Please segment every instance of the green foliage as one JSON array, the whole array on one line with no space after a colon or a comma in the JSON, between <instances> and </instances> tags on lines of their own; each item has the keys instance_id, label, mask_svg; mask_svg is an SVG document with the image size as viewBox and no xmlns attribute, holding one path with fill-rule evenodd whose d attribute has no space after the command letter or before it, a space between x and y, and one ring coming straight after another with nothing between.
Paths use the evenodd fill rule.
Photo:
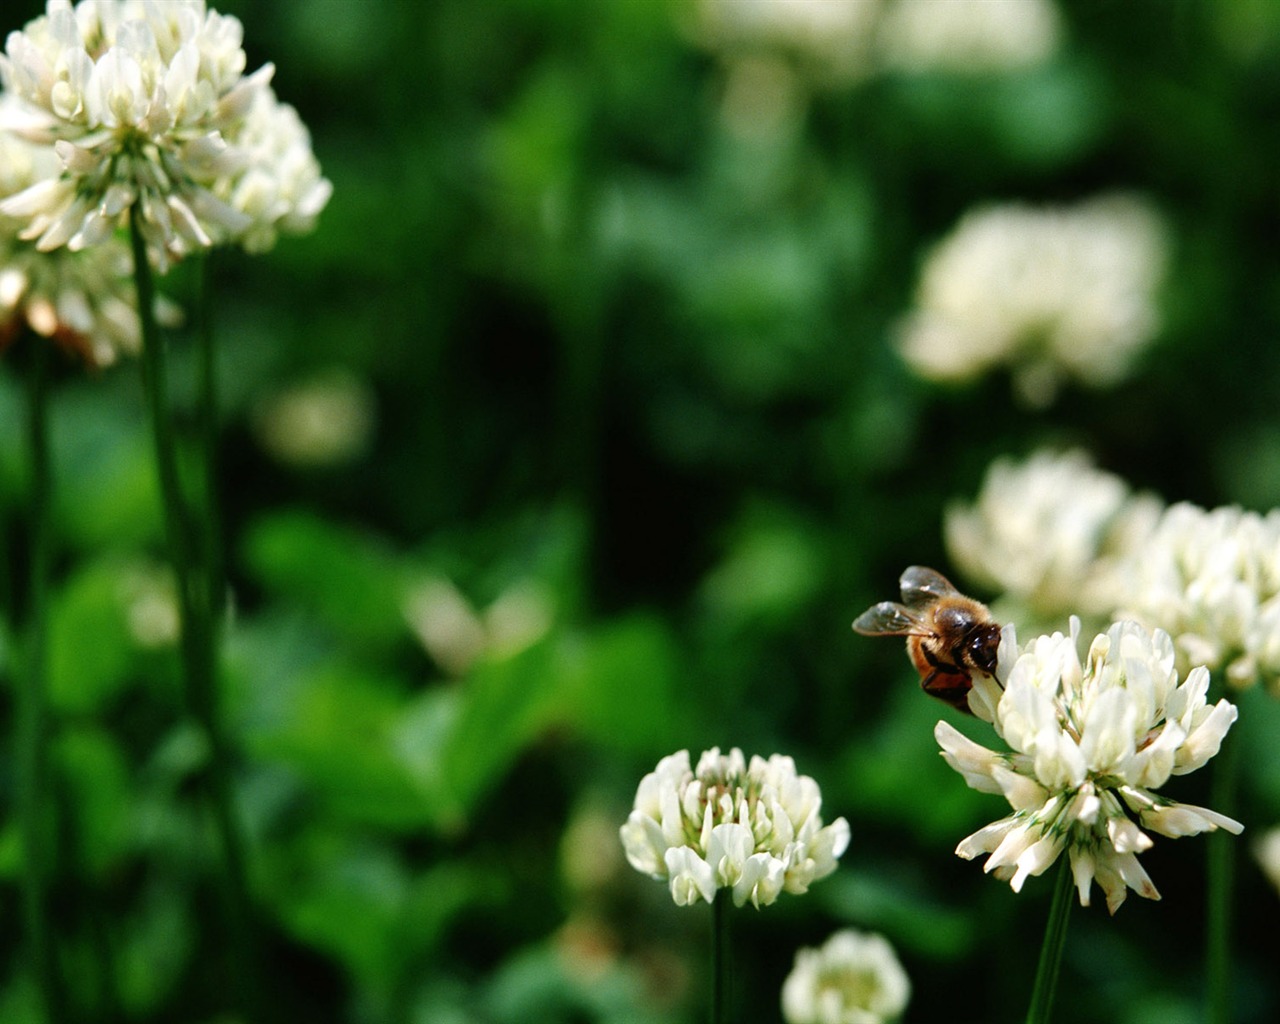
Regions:
<instances>
[{"instance_id":1,"label":"green foliage","mask_svg":"<svg viewBox=\"0 0 1280 1024\"><path fill-rule=\"evenodd\" d=\"M854 840L840 871L809 894L735 918L744 964L734 982L754 1021L779 1020L778 989L797 949L844 925L881 930L898 946L916 987L906 1021L1014 1019L1025 1010L1051 884L1032 878L1019 896L953 854L957 841L1004 812L1000 798L972 792L939 758L932 725L959 717L921 694L898 643L854 637L847 625L913 562L946 567L939 523L947 500L972 495L992 458L1049 443L1080 443L1136 485L1206 504L1280 504L1280 312L1274 170L1280 162L1280 5L1263 1L1060 3L1065 40L1051 60L1007 73L891 72L832 77L787 46L729 53L699 40L694 4L658 2L332 0L217 4L244 21L251 68L274 61L277 92L300 109L335 193L315 232L257 258L220 254L214 264L223 421L218 452L231 596L220 693L245 831L266 1022L683 1024L702 1018L707 914L673 909L663 887L626 866L616 836L642 774L679 747L790 753L823 787L825 816L849 818ZM79 1020L229 1022L234 1002L226 952L239 934L223 912L224 867L204 801L211 751L179 699L174 635L165 633L162 518L135 365L128 359L90 379L65 371L54 399L56 574L50 601L50 755L60 856L48 868L70 1002ZM1174 243L1159 335L1132 378L1110 391L1071 386L1047 409L1018 406L1003 372L961 387L914 379L892 346L928 247L978 204L1077 200L1112 188L1147 194L1169 220ZM1204 848L1189 838L1144 854L1163 903L1072 911L1058 1020L1199 1020ZM1254 691L1239 697L1246 780L1240 803L1237 1020L1257 1024L1276 1016L1274 893L1249 858L1249 840L1280 819L1279 704ZM338 368L372 395L370 437L344 462L297 464L274 452L262 427L285 389ZM1 705L11 712L25 614L26 472L20 359L0 374ZM16 921L23 849L13 819L12 739L0 738L0 905ZM0 943L0 1020L44 1024L14 926ZM190 327L172 331L174 395L191 405ZM756 93L734 94L737 57L755 59ZM160 286L187 302L193 286L185 266ZM1170 784L1180 799L1209 803L1195 777Z\"/></svg>"}]
</instances>

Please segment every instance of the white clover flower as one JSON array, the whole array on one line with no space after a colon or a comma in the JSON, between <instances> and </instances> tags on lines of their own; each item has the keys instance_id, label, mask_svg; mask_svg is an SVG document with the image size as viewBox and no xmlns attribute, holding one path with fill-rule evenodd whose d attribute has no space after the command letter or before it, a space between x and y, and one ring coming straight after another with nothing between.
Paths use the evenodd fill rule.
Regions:
<instances>
[{"instance_id":1,"label":"white clover flower","mask_svg":"<svg viewBox=\"0 0 1280 1024\"><path fill-rule=\"evenodd\" d=\"M1195 771L1216 754L1238 711L1226 700L1207 705L1208 670L1198 666L1179 684L1171 639L1159 629L1153 635L1135 622L1119 622L1093 640L1083 664L1078 653L1079 622L1073 618L1071 635L1039 636L1020 649L1012 627L1007 627L1000 651L998 678L976 678L970 704L977 715L991 722L1013 752L994 752L968 739L943 721L934 730L945 760L976 790L1003 795L1014 812L964 839L955 852L966 860L987 853L986 869L1019 891L1028 876L1042 874L1064 851L1069 855L1081 905L1089 905L1091 885L1096 879L1113 914L1131 889L1149 899L1161 898L1136 856L1153 845L1148 831L1175 838L1223 828L1238 835L1242 824L1208 809L1174 802L1155 793L1170 777Z\"/></svg>"},{"instance_id":2,"label":"white clover flower","mask_svg":"<svg viewBox=\"0 0 1280 1024\"><path fill-rule=\"evenodd\" d=\"M917 0L900 0L884 9L877 45L885 65L910 71L998 72L1033 66L1049 58L1059 46L1063 35L1060 13L1050 0L947 0L941 3L922 3Z\"/></svg>"},{"instance_id":3,"label":"white clover flower","mask_svg":"<svg viewBox=\"0 0 1280 1024\"><path fill-rule=\"evenodd\" d=\"M19 238L22 222L0 215L0 349L25 329L49 339L83 359L88 366L101 367L114 362L120 352L137 352L141 341L129 247L113 237L91 251L43 253ZM0 199L15 194L57 172L58 160L53 150L0 131ZM157 316L169 324L178 320L178 310L165 299L157 299ZM15 105L11 96L0 96L0 118Z\"/></svg>"},{"instance_id":4,"label":"white clover flower","mask_svg":"<svg viewBox=\"0 0 1280 1024\"><path fill-rule=\"evenodd\" d=\"M619 831L627 858L635 869L667 882L677 906L712 901L718 889L729 889L738 907L749 901L757 907L773 903L781 892L804 893L811 883L832 873L849 842L849 825L843 817L823 827L820 789L812 778L797 774L792 758L775 754L767 760L753 755L749 765L737 747L724 756L715 747L701 755L694 772L687 749L664 758L639 784L632 813Z\"/></svg>"},{"instance_id":5,"label":"white clover flower","mask_svg":"<svg viewBox=\"0 0 1280 1024\"><path fill-rule=\"evenodd\" d=\"M884 1024L900 1017L910 997L910 982L891 945L882 936L845 929L835 933L821 947L799 949L793 968L783 985L781 997L783 1015L787 1024Z\"/></svg>"},{"instance_id":6,"label":"white clover flower","mask_svg":"<svg viewBox=\"0 0 1280 1024\"><path fill-rule=\"evenodd\" d=\"M320 166L312 151L310 134L294 107L279 101L271 88L258 89L238 131L228 139L241 153L245 164L239 172L220 181L214 192L231 208L245 215L250 223L234 239L251 253L266 251L274 245L280 232L298 234L309 232L333 192L331 183L321 175Z\"/></svg>"},{"instance_id":7,"label":"white clover flower","mask_svg":"<svg viewBox=\"0 0 1280 1024\"><path fill-rule=\"evenodd\" d=\"M216 197L210 186L247 166L250 157L228 141L243 131L243 120L275 70L268 64L246 78L240 21L207 9L204 0L83 0L73 8L67 0L49 0L45 14L8 36L0 70L5 86L24 106L0 123L0 127L55 147L62 170L1 203L0 212L27 222L22 234L44 251L66 246L74 251L103 242L136 205L151 259L162 272L171 260L240 235L253 225L253 217Z\"/></svg>"},{"instance_id":8,"label":"white clover flower","mask_svg":"<svg viewBox=\"0 0 1280 1024\"><path fill-rule=\"evenodd\" d=\"M1229 683L1242 687L1263 679L1273 690L1280 689L1280 509L1263 516L1231 506L1208 511L1184 502L1168 507L1145 544L1137 546L1115 577L1114 605L1120 613L1172 634L1181 664L1204 664L1215 670L1222 668Z\"/></svg>"},{"instance_id":9,"label":"white clover flower","mask_svg":"<svg viewBox=\"0 0 1280 1024\"><path fill-rule=\"evenodd\" d=\"M1154 336L1158 323L1156 293L1166 262L1166 230L1156 210L1138 198L1112 194L1069 207L1038 209L1018 204L988 206L972 211L927 256L917 289L914 311L905 320L898 343L905 359L924 378L966 382L1002 365L1010 368L1018 395L1030 405L1047 406L1064 380L1072 378L1091 386L1111 385L1124 377L1137 353Z\"/></svg>"},{"instance_id":10,"label":"white clover flower","mask_svg":"<svg viewBox=\"0 0 1280 1024\"><path fill-rule=\"evenodd\" d=\"M1079 450L1060 453L1040 450L1022 462L999 458L988 470L974 504L953 504L946 512L944 530L949 556L968 578L1002 592L1039 621L1059 621L1074 609L1101 616L1111 613L1117 562L1151 532L1161 512L1161 502L1151 495L1135 495L1122 478L1096 468L1089 457Z\"/></svg>"}]
</instances>

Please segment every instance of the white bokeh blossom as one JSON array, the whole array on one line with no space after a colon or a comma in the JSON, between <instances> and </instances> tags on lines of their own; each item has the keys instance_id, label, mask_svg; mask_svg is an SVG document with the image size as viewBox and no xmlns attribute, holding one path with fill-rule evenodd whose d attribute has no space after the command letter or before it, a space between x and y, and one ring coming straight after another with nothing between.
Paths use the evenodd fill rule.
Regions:
<instances>
[{"instance_id":1,"label":"white bokeh blossom","mask_svg":"<svg viewBox=\"0 0 1280 1024\"><path fill-rule=\"evenodd\" d=\"M1264 874L1275 889L1280 893L1280 826L1274 826L1266 831L1254 846L1253 853Z\"/></svg>"},{"instance_id":2,"label":"white bokeh blossom","mask_svg":"<svg viewBox=\"0 0 1280 1024\"><path fill-rule=\"evenodd\" d=\"M1215 671L1221 669L1227 682L1240 687L1262 680L1273 692L1280 691L1280 509L1264 515L1229 506L1206 510L1187 502L1169 506L1145 543L1136 547L1114 578L1113 603L1119 614L1165 630L1173 637L1181 665L1203 664Z\"/></svg>"},{"instance_id":3,"label":"white bokeh blossom","mask_svg":"<svg viewBox=\"0 0 1280 1024\"><path fill-rule=\"evenodd\" d=\"M19 102L0 123L2 129L55 148L60 171L0 203L0 211L25 223L22 234L44 251L65 246L74 251L103 243L134 209L152 261L162 273L172 261L215 244L245 239L248 245L262 247L294 216L304 224L328 198L305 159L298 159L270 189L253 182L237 207L230 181L243 183L260 162L264 145L281 147L275 155L298 153L301 137L294 126L288 139L267 144L248 120L255 109L275 127L289 118L268 90L274 69L269 63L248 76L240 21L207 8L203 0L84 0L73 7L68 0L49 0L45 14L8 36L0 67L5 87Z\"/></svg>"},{"instance_id":4,"label":"white bokeh blossom","mask_svg":"<svg viewBox=\"0 0 1280 1024\"><path fill-rule=\"evenodd\" d=\"M918 0L899 0L885 7L878 35L878 50L886 66L908 71L981 73L1010 71L1037 65L1051 57L1061 43L1063 32L1062 19L1052 0L947 0L943 3L923 3Z\"/></svg>"},{"instance_id":5,"label":"white bokeh blossom","mask_svg":"<svg viewBox=\"0 0 1280 1024\"><path fill-rule=\"evenodd\" d=\"M1089 386L1111 386L1124 377L1141 349L1154 337L1159 323L1156 292L1164 274L1168 233L1161 217L1149 203L1132 195L1105 195L1068 207L1037 208L1021 204L988 205L971 211L927 255L916 291L915 306L901 326L899 345L905 361L924 378L952 382L970 381L1000 366L1009 368L1018 396L1030 406L1047 406L1068 378Z\"/></svg>"},{"instance_id":6,"label":"white bokeh blossom","mask_svg":"<svg viewBox=\"0 0 1280 1024\"><path fill-rule=\"evenodd\" d=\"M687 749L666 757L639 783L632 812L619 832L628 861L637 870L667 883L677 906L712 901L718 889L729 889L736 906L749 902L758 907L773 903L781 892L804 893L811 883L832 873L849 842L849 825L843 817L823 826L820 789L814 779L797 773L792 758L774 753L768 760L754 755L748 763L737 747L724 756L716 747L702 754L693 770Z\"/></svg>"},{"instance_id":7,"label":"white bokeh blossom","mask_svg":"<svg viewBox=\"0 0 1280 1024\"><path fill-rule=\"evenodd\" d=\"M1093 640L1083 662L1078 651L1079 622L1073 618L1071 633L1039 636L1019 648L1013 627L1004 628L997 678L976 677L969 704L977 716L991 723L1012 752L991 751L941 721L934 730L945 760L976 790L1004 796L1013 812L964 839L955 852L967 860L986 854L985 868L1019 891L1028 876L1041 874L1064 853L1069 857L1081 905L1089 905L1092 884L1097 881L1113 914L1131 889L1147 899L1159 899L1159 893L1136 856L1153 845L1149 832L1174 838L1222 829L1239 834L1241 823L1206 808L1178 803L1156 793L1172 776L1193 772L1214 757L1238 712L1226 699L1208 705L1209 671L1198 666L1179 683L1172 640L1162 630L1151 633L1135 622L1117 622Z\"/></svg>"},{"instance_id":8,"label":"white bokeh blossom","mask_svg":"<svg viewBox=\"0 0 1280 1024\"><path fill-rule=\"evenodd\" d=\"M910 981L889 942L880 935L844 929L833 934L821 947L799 949L793 968L783 984L781 1002L784 1020L789 1024L885 1024L901 1017L910 997Z\"/></svg>"},{"instance_id":9,"label":"white bokeh blossom","mask_svg":"<svg viewBox=\"0 0 1280 1024\"><path fill-rule=\"evenodd\" d=\"M1136 494L1122 478L1096 467L1088 455L1078 449L1061 453L1042 449L1024 460L1000 458L989 467L975 502L952 502L945 515L944 534L950 558L967 578L1000 594L1000 621L1060 622L1073 611L1110 619L1116 583L1113 577L1124 557L1150 534L1164 506L1153 494Z\"/></svg>"}]
</instances>

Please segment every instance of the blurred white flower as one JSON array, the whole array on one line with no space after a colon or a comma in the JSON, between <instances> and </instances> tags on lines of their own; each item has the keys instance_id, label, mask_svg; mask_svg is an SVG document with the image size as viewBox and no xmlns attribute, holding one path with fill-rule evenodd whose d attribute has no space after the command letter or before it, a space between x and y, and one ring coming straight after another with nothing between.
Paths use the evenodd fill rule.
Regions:
<instances>
[{"instance_id":1,"label":"blurred white flower","mask_svg":"<svg viewBox=\"0 0 1280 1024\"><path fill-rule=\"evenodd\" d=\"M814 779L796 773L792 758L774 753L767 761L755 755L748 764L737 747L724 756L714 747L702 755L693 771L687 749L664 758L639 784L632 813L619 832L628 861L637 870L668 883L677 906L712 901L718 889L728 889L738 907L749 901L757 907L773 903L781 892L804 893L813 882L832 873L849 840L849 826L843 816L824 828L820 814L822 797Z\"/></svg>"},{"instance_id":2,"label":"blurred white flower","mask_svg":"<svg viewBox=\"0 0 1280 1024\"><path fill-rule=\"evenodd\" d=\"M129 250L124 243L113 237L91 251L43 253L18 237L23 222L0 215L0 349L13 340L25 327L75 353L90 366L101 367L114 362L120 352L136 352L141 342ZM52 149L0 131L0 199L11 196L57 173L58 160ZM156 313L161 322L172 323L179 319L177 307L161 297L157 302ZM11 96L0 94L0 120L16 103Z\"/></svg>"},{"instance_id":3,"label":"blurred white flower","mask_svg":"<svg viewBox=\"0 0 1280 1024\"><path fill-rule=\"evenodd\" d=\"M284 389L260 401L254 409L253 425L264 448L277 459L288 464L313 467L337 465L353 461L366 453L371 443L375 420L373 392L366 383L350 373L334 371Z\"/></svg>"},{"instance_id":4,"label":"blurred white flower","mask_svg":"<svg viewBox=\"0 0 1280 1024\"><path fill-rule=\"evenodd\" d=\"M432 576L413 586L406 596L403 607L405 619L423 647L438 665L451 675L461 676L481 657L501 659L513 656L533 645L549 631L554 621L553 601L543 586L533 580L518 580L505 589L484 612L478 611L464 594L444 576Z\"/></svg>"},{"instance_id":5,"label":"blurred white flower","mask_svg":"<svg viewBox=\"0 0 1280 1024\"><path fill-rule=\"evenodd\" d=\"M732 57L768 51L789 53L824 75L840 79L858 78L870 70L869 60L876 22L883 0L699 0L695 34L710 47Z\"/></svg>"},{"instance_id":6,"label":"blurred white flower","mask_svg":"<svg viewBox=\"0 0 1280 1024\"><path fill-rule=\"evenodd\" d=\"M976 790L1005 796L1014 812L963 840L955 852L966 860L987 853L986 869L1019 891L1028 876L1041 874L1065 851L1069 856L1081 904L1089 905L1091 885L1096 879L1113 914L1131 889L1149 899L1160 897L1136 856L1153 844L1146 830L1174 838L1222 828L1238 835L1243 825L1211 810L1172 801L1155 793L1170 777L1195 771L1216 754L1238 711L1226 700L1207 705L1208 670L1198 666L1179 685L1171 638L1159 629L1152 635L1135 622L1119 622L1093 640L1083 664L1077 649L1079 622L1073 618L1071 635L1039 636L1019 649L1012 626L1004 630L997 679L975 678L970 704L975 713L991 723L1013 752L994 752L968 739L943 721L934 730L945 759Z\"/></svg>"},{"instance_id":7,"label":"blurred white flower","mask_svg":"<svg viewBox=\"0 0 1280 1024\"><path fill-rule=\"evenodd\" d=\"M885 65L910 71L998 72L1032 66L1050 58L1060 44L1063 32L1059 12L1051 0L947 0L933 3L922 0L900 0L885 7L879 30L878 49Z\"/></svg>"},{"instance_id":8,"label":"blurred white flower","mask_svg":"<svg viewBox=\"0 0 1280 1024\"><path fill-rule=\"evenodd\" d=\"M1114 604L1120 613L1172 634L1182 664L1204 664L1215 670L1224 668L1227 681L1242 687L1263 679L1272 689L1280 690L1280 509L1261 515L1230 506L1208 511L1184 502L1169 507L1146 542L1138 546L1115 576Z\"/></svg>"},{"instance_id":9,"label":"blurred white flower","mask_svg":"<svg viewBox=\"0 0 1280 1024\"><path fill-rule=\"evenodd\" d=\"M1138 351L1152 339L1158 324L1156 293L1166 262L1166 229L1153 207L1135 197L1114 195L1097 198L1071 207L1038 209L1018 204L987 206L968 213L951 233L928 253L917 289L915 307L904 323L899 341L904 358L924 378L965 382L1004 364L1010 368L1018 395L1030 405L1047 406L1067 377L1091 386L1111 385L1124 377Z\"/></svg>"},{"instance_id":10,"label":"blurred white flower","mask_svg":"<svg viewBox=\"0 0 1280 1024\"><path fill-rule=\"evenodd\" d=\"M1002 592L1039 621L1060 621L1073 610L1110 616L1116 562L1150 534L1161 511L1161 502L1152 495L1135 495L1122 478L1098 469L1082 451L1040 451L1021 462L1006 458L991 464L974 504L953 503L946 512L944 531L950 558L971 580Z\"/></svg>"},{"instance_id":11,"label":"blurred white flower","mask_svg":"<svg viewBox=\"0 0 1280 1024\"><path fill-rule=\"evenodd\" d=\"M1272 827L1257 842L1254 847L1254 855L1267 878L1276 889L1280 892L1280 827Z\"/></svg>"},{"instance_id":12,"label":"blurred white flower","mask_svg":"<svg viewBox=\"0 0 1280 1024\"><path fill-rule=\"evenodd\" d=\"M0 126L37 142L53 145L61 163L60 172L3 201L0 211L27 222L22 234L44 251L66 246L74 251L101 243L122 223L135 203L152 262L163 272L171 260L253 230L253 245L264 243L263 228L278 223L277 205L240 210L214 195L219 179L244 175L262 153L251 151L259 133L246 128L246 116L260 101L274 70L269 64L246 77L241 22L207 9L204 0L83 0L73 8L67 0L49 0L45 14L8 37L0 68L6 88L23 103ZM320 196L289 195L305 221ZM298 148L296 137L281 144L288 153ZM280 120L268 103L266 119L274 125ZM244 136L249 149L231 142Z\"/></svg>"},{"instance_id":13,"label":"blurred white flower","mask_svg":"<svg viewBox=\"0 0 1280 1024\"><path fill-rule=\"evenodd\" d=\"M783 1015L787 1024L884 1024L900 1017L910 997L910 982L891 945L882 936L845 929L833 934L820 948L801 948L797 953L794 966L784 983L781 998Z\"/></svg>"},{"instance_id":14,"label":"blurred white flower","mask_svg":"<svg viewBox=\"0 0 1280 1024\"><path fill-rule=\"evenodd\" d=\"M127 625L133 639L141 648L154 649L173 646L178 642L181 632L181 619L173 571L168 567L144 563L130 566L123 575L119 590L120 597L125 606Z\"/></svg>"}]
</instances>

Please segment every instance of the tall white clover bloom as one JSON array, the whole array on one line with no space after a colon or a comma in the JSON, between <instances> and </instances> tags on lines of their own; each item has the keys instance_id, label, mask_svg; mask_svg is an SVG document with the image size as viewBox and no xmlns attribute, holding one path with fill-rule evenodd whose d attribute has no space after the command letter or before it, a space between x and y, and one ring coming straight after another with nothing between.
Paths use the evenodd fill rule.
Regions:
<instances>
[{"instance_id":1,"label":"tall white clover bloom","mask_svg":"<svg viewBox=\"0 0 1280 1024\"><path fill-rule=\"evenodd\" d=\"M1019 204L985 206L966 215L952 232L928 253L917 289L914 309L903 324L899 342L905 360L924 378L946 381L971 381L998 366L1008 366L1020 398L1036 407L1049 404L1066 378L1092 386L1111 385L1123 378L1140 349L1154 336L1158 323L1156 293L1166 262L1166 232L1162 219L1148 203L1133 196L1109 195L1068 207L1039 209Z\"/></svg>"},{"instance_id":2,"label":"tall white clover bloom","mask_svg":"<svg viewBox=\"0 0 1280 1024\"><path fill-rule=\"evenodd\" d=\"M1001 592L1038 621L1060 621L1074 609L1102 617L1111 615L1117 562L1150 534L1163 507L1155 496L1134 494L1124 479L1099 469L1083 451L1053 452L1042 449L1022 462L1002 457L989 467L976 500L971 504L953 503L946 512L944 530L949 556L968 578Z\"/></svg>"},{"instance_id":3,"label":"tall white clover bloom","mask_svg":"<svg viewBox=\"0 0 1280 1024\"><path fill-rule=\"evenodd\" d=\"M1223 668L1228 682L1242 687L1263 679L1273 690L1280 690L1280 509L1261 515L1230 506L1207 511L1186 502L1168 507L1147 542L1137 547L1115 578L1114 606L1123 614L1171 633L1182 664L1204 664L1215 670Z\"/></svg>"},{"instance_id":4,"label":"tall white clover bloom","mask_svg":"<svg viewBox=\"0 0 1280 1024\"><path fill-rule=\"evenodd\" d=\"M1064 852L1069 856L1081 905L1089 905L1092 882L1097 881L1113 914L1131 889L1149 899L1160 896L1136 856L1153 845L1148 831L1175 838L1223 828L1238 835L1241 823L1205 808L1177 803L1156 793L1171 776L1194 772L1214 756L1238 712L1226 699L1208 706L1209 671L1198 666L1179 684L1172 641L1162 630L1149 633L1135 622L1118 622L1094 639L1082 663L1078 651L1079 621L1073 618L1071 635L1038 636L1020 649L1012 627L1006 627L999 660L999 679L976 678L970 700L974 712L991 723L1013 752L994 752L968 739L943 721L934 730L945 760L976 790L1005 796L1013 813L964 839L955 852L966 860L987 853L986 869L1019 891L1028 876L1041 874Z\"/></svg>"},{"instance_id":5,"label":"tall white clover bloom","mask_svg":"<svg viewBox=\"0 0 1280 1024\"><path fill-rule=\"evenodd\" d=\"M781 996L783 1016L787 1024L885 1024L900 1017L910 997L910 982L891 945L882 936L845 929L835 933L819 948L801 948L797 953L794 966L783 985Z\"/></svg>"},{"instance_id":6,"label":"tall white clover bloom","mask_svg":"<svg viewBox=\"0 0 1280 1024\"><path fill-rule=\"evenodd\" d=\"M1063 34L1060 14L1051 0L948 0L944 3L921 3L916 0L899 0L885 8L879 31L878 48L888 66L914 71L999 72L1033 66L1049 58L1059 46Z\"/></svg>"},{"instance_id":7,"label":"tall white clover bloom","mask_svg":"<svg viewBox=\"0 0 1280 1024\"><path fill-rule=\"evenodd\" d=\"M91 366L101 367L112 363L120 352L137 352L140 332L128 247L118 239L109 239L91 251L42 253L18 237L23 223L0 214L0 349L26 328L72 352ZM0 131L0 199L15 194L57 173L58 160L52 149ZM177 308L162 299L157 304L157 315L168 323L177 319ZM16 103L8 94L0 96L0 118Z\"/></svg>"},{"instance_id":8,"label":"tall white clover bloom","mask_svg":"<svg viewBox=\"0 0 1280 1024\"><path fill-rule=\"evenodd\" d=\"M757 907L773 903L781 892L804 893L811 883L832 873L849 842L849 826L843 816L824 828L821 816L821 793L813 778L797 774L792 758L775 754L767 760L755 755L748 764L737 747L724 756L716 747L703 754L692 771L687 749L664 758L639 784L633 810L619 832L627 858L635 869L667 882L676 905L692 905L701 899L711 903L718 889L729 889L738 907L749 901Z\"/></svg>"},{"instance_id":9,"label":"tall white clover bloom","mask_svg":"<svg viewBox=\"0 0 1280 1024\"><path fill-rule=\"evenodd\" d=\"M22 234L44 251L66 246L74 251L103 242L135 206L152 261L163 272L171 260L248 231L253 218L216 197L210 186L245 167L249 158L228 141L243 132L243 120L275 70L269 64L246 77L241 25L237 19L207 9L204 0L83 0L73 8L67 0L49 0L45 14L8 36L0 65L4 86L23 104L0 124L0 128L55 147L61 171L2 202L0 212L27 222Z\"/></svg>"}]
</instances>

